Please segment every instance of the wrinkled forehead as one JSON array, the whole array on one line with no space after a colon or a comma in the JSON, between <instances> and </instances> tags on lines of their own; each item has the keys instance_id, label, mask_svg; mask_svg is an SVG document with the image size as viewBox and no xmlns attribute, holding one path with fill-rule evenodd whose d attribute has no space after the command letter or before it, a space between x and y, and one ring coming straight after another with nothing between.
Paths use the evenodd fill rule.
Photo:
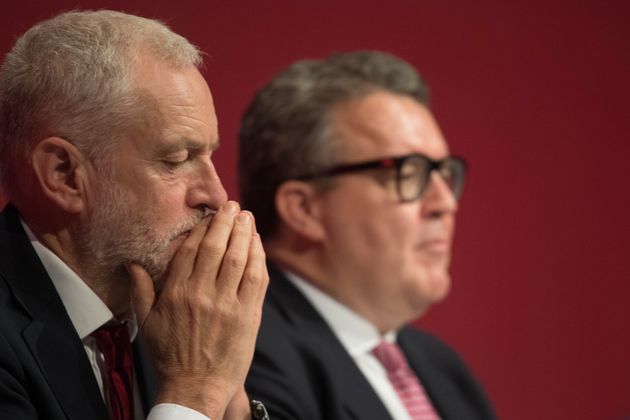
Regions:
<instances>
[{"instance_id":1,"label":"wrinkled forehead","mask_svg":"<svg viewBox=\"0 0 630 420\"><path fill-rule=\"evenodd\" d=\"M347 159L355 160L400 155L411 153L420 153L438 160L448 154L448 146L436 121L428 108L409 96L381 91L360 98L338 104L332 111L330 116L331 136Z\"/></svg>"},{"instance_id":2,"label":"wrinkled forehead","mask_svg":"<svg viewBox=\"0 0 630 420\"><path fill-rule=\"evenodd\" d=\"M212 105L212 96L209 88L204 78L196 67L192 65L178 66L147 53L138 56L134 61L132 68L132 73L135 86L150 92L161 101L176 100L181 106L187 106L203 104Z\"/></svg>"},{"instance_id":3,"label":"wrinkled forehead","mask_svg":"<svg viewBox=\"0 0 630 420\"><path fill-rule=\"evenodd\" d=\"M137 88L152 98L152 107L157 115L153 115L155 126L160 132L161 137L178 141L182 139L195 139L199 141L214 143L218 141L218 125L212 96L206 81L196 67L192 66L176 67L161 60L147 57L134 64L134 77Z\"/></svg>"}]
</instances>

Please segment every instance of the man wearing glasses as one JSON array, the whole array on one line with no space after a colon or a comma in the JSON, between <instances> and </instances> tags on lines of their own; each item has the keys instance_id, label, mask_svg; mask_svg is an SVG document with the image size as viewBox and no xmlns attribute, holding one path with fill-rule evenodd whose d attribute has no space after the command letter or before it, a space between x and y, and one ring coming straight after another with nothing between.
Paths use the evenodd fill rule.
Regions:
<instances>
[{"instance_id":1,"label":"man wearing glasses","mask_svg":"<svg viewBox=\"0 0 630 420\"><path fill-rule=\"evenodd\" d=\"M239 183L245 207L254 212L268 257L271 278L253 364L246 383L249 394L264 400L273 419L486 419L495 417L481 388L455 353L431 335L406 326L446 296L450 288L449 265L457 202L462 190L466 169L465 160L451 155L438 126L427 106L427 89L411 65L395 57L376 52L338 54L327 59L296 62L259 91L244 116L240 139Z\"/></svg>"}]
</instances>

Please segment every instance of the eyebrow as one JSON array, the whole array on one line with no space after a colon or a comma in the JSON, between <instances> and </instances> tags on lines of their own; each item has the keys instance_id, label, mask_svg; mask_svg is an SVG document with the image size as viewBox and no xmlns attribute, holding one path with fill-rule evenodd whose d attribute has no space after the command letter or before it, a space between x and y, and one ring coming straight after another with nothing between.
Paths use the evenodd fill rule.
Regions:
<instances>
[{"instance_id":1,"label":"eyebrow","mask_svg":"<svg viewBox=\"0 0 630 420\"><path fill-rule=\"evenodd\" d=\"M166 144L162 144L157 147L157 149L160 154L167 155L182 150L187 150L198 151L204 149L206 146L206 144L194 139L188 138L183 138L171 143ZM220 142L218 138L217 140L209 145L209 150L214 151L219 148Z\"/></svg>"}]
</instances>

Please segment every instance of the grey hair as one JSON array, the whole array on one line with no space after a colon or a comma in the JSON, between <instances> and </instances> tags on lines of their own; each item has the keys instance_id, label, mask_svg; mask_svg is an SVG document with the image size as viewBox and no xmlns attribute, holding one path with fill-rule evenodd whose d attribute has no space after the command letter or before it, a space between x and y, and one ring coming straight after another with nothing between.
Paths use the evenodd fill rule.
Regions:
<instances>
[{"instance_id":1,"label":"grey hair","mask_svg":"<svg viewBox=\"0 0 630 420\"><path fill-rule=\"evenodd\" d=\"M389 54L373 51L359 51L334 55L322 60L306 60L296 62L280 73L257 93L243 116L239 137L238 182L243 206L253 212L256 216L258 230L263 237L274 234L278 226L278 218L275 207L275 193L278 186L287 180L326 169L336 163L343 154L342 143L333 140L335 130L331 120L332 113L338 104L364 97L377 91L386 91L408 96L423 104L428 102L427 87L413 67L401 59Z\"/></svg>"},{"instance_id":2,"label":"grey hair","mask_svg":"<svg viewBox=\"0 0 630 420\"><path fill-rule=\"evenodd\" d=\"M93 162L102 162L117 141L135 130L147 130L157 121L150 121L149 110L155 110L155 101L150 93L141 91L133 83L132 66L141 54L147 53L177 68L191 65L200 67L202 59L200 51L183 37L173 32L162 22L114 11L71 11L36 24L18 39L0 69L0 170L1 184L7 194L11 195L11 185L27 162L34 147L43 137L58 136L71 142Z\"/></svg>"}]
</instances>

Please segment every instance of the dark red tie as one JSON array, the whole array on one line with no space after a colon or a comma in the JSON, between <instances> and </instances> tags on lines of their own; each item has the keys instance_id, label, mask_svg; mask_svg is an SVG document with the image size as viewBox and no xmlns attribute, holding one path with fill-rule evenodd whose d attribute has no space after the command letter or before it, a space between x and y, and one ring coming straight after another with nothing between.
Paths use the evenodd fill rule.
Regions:
<instances>
[{"instance_id":1,"label":"dark red tie","mask_svg":"<svg viewBox=\"0 0 630 420\"><path fill-rule=\"evenodd\" d=\"M133 395L133 358L128 328L125 323L119 323L102 326L92 334L96 341L97 345L104 357L105 369L103 373L104 385L112 420L134 420Z\"/></svg>"}]
</instances>

